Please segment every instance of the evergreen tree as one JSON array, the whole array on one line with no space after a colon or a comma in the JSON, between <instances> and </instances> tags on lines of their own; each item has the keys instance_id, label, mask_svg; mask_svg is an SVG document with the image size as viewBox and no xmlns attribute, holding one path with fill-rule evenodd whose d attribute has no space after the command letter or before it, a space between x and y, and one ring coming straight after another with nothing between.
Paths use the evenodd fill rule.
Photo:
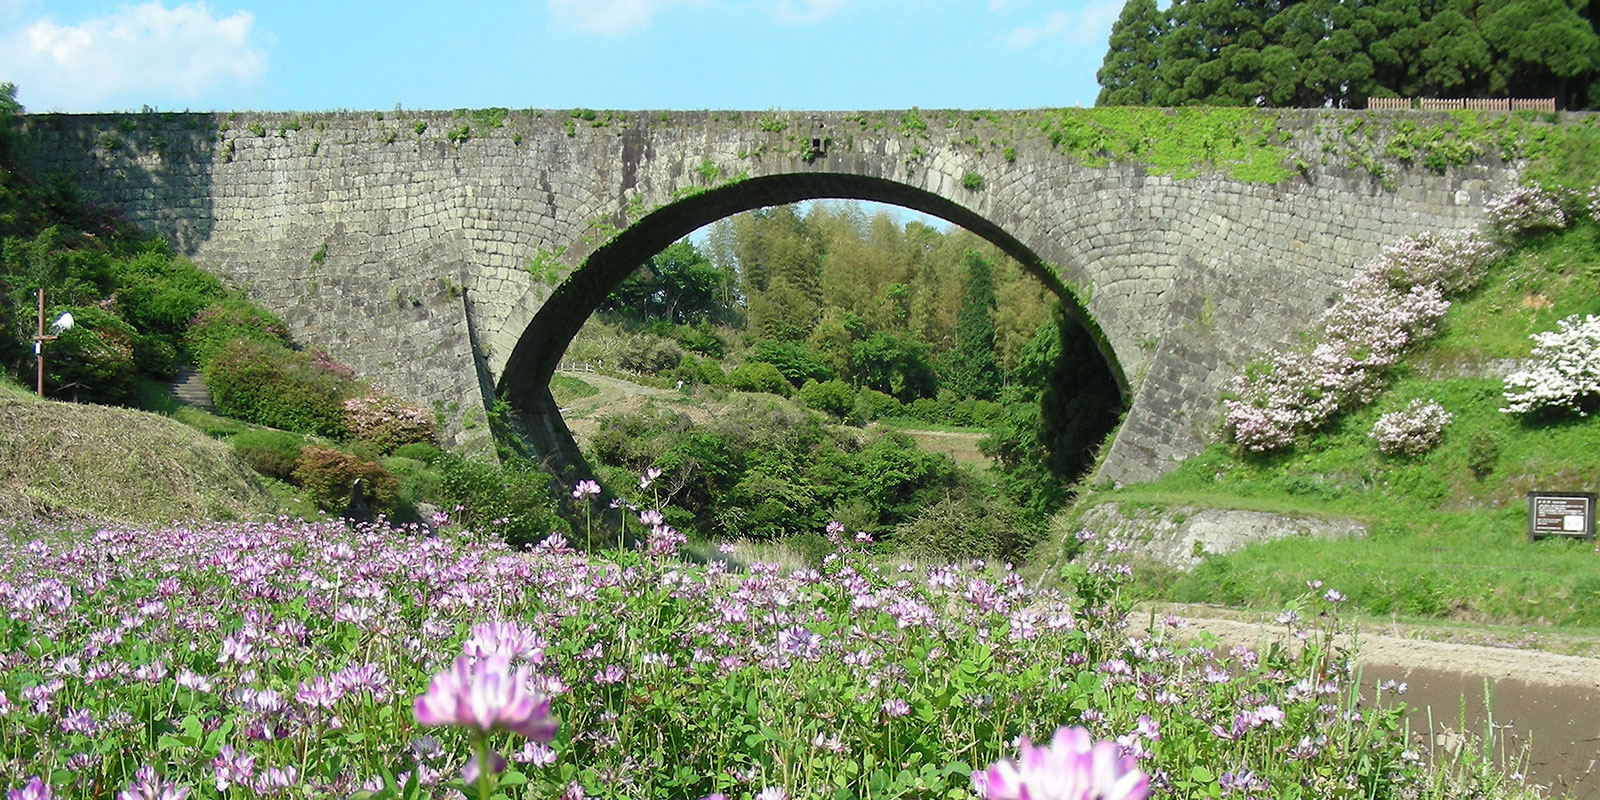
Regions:
<instances>
[{"instance_id":1,"label":"evergreen tree","mask_svg":"<svg viewBox=\"0 0 1600 800\"><path fill-rule=\"evenodd\" d=\"M1151 105L1158 94L1156 68L1159 63L1158 40L1166 25L1166 18L1157 7L1155 0L1128 0L1111 30L1108 50L1102 67L1097 75L1102 88L1096 101L1096 105Z\"/></svg>"},{"instance_id":2,"label":"evergreen tree","mask_svg":"<svg viewBox=\"0 0 1600 800\"><path fill-rule=\"evenodd\" d=\"M1589 0L1174 0L1164 13L1150 0L1128 0L1112 32L1100 79L1099 104L1324 106L1361 108L1371 96L1555 97L1563 108L1584 108L1600 100L1600 39Z\"/></svg>"},{"instance_id":3,"label":"evergreen tree","mask_svg":"<svg viewBox=\"0 0 1600 800\"><path fill-rule=\"evenodd\" d=\"M1001 375L995 356L995 331L993 317L996 302L990 262L975 250L968 250L963 259L965 277L961 302L957 313L956 346L949 354L942 382L959 396L993 400L998 394L1001 384Z\"/></svg>"}]
</instances>

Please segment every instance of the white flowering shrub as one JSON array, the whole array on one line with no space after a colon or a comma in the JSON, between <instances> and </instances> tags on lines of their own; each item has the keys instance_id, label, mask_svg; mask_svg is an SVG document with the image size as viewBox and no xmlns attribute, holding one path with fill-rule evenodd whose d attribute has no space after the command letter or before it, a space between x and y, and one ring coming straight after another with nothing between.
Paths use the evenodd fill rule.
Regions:
<instances>
[{"instance_id":1,"label":"white flowering shrub","mask_svg":"<svg viewBox=\"0 0 1600 800\"><path fill-rule=\"evenodd\" d=\"M1600 398L1600 316L1590 315L1581 318L1575 315L1559 321L1557 330L1532 334L1534 367L1506 377L1504 393L1508 405L1500 410L1507 413L1527 413L1548 408L1559 408L1586 415L1595 401Z\"/></svg>"},{"instance_id":2,"label":"white flowering shrub","mask_svg":"<svg viewBox=\"0 0 1600 800\"><path fill-rule=\"evenodd\" d=\"M1591 219L1600 222L1600 187L1596 187L1587 193L1586 198L1587 203L1586 207Z\"/></svg>"},{"instance_id":3,"label":"white flowering shrub","mask_svg":"<svg viewBox=\"0 0 1600 800\"><path fill-rule=\"evenodd\" d=\"M1518 187L1491 200L1485 208L1489 224L1502 233L1512 235L1533 230L1566 228L1567 221L1558 192L1536 187Z\"/></svg>"},{"instance_id":4,"label":"white flowering shrub","mask_svg":"<svg viewBox=\"0 0 1600 800\"><path fill-rule=\"evenodd\" d=\"M1454 417L1434 400L1413 400L1404 410L1381 415L1369 435L1382 453L1394 456L1414 456L1430 451L1439 443L1444 428Z\"/></svg>"}]
</instances>

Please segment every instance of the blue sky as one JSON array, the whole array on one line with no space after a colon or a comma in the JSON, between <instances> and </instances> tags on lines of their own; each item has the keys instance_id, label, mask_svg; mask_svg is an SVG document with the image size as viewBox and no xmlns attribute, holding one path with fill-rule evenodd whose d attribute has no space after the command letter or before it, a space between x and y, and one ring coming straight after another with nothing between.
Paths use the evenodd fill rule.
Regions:
<instances>
[{"instance_id":1,"label":"blue sky","mask_svg":"<svg viewBox=\"0 0 1600 800\"><path fill-rule=\"evenodd\" d=\"M1092 104L1109 29L1123 0L558 0L423 2L404 0L373 2L274 0L118 3L71 0L0 0L0 80L18 84L20 100L30 111L217 110L448 109L466 107L645 109L774 109L1025 108Z\"/></svg>"}]
</instances>

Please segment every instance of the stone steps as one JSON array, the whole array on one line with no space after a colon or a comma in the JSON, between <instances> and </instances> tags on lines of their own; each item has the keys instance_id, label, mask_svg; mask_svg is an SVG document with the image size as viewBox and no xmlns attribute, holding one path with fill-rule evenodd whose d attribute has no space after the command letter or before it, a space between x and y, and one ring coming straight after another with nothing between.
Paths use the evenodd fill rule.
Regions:
<instances>
[{"instance_id":1,"label":"stone steps","mask_svg":"<svg viewBox=\"0 0 1600 800\"><path fill-rule=\"evenodd\" d=\"M202 375L188 365L180 367L171 384L171 392L179 402L214 413L215 409L212 399L205 385Z\"/></svg>"}]
</instances>

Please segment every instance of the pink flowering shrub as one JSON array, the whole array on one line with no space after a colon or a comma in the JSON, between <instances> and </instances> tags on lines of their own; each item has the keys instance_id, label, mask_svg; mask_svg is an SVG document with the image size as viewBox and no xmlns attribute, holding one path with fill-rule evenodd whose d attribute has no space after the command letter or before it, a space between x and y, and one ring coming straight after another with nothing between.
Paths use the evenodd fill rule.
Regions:
<instances>
[{"instance_id":1,"label":"pink flowering shrub","mask_svg":"<svg viewBox=\"0 0 1600 800\"><path fill-rule=\"evenodd\" d=\"M1489 266L1500 254L1499 246L1475 230L1441 234L1426 232L1404 238L1383 249L1380 259L1387 267L1386 277L1396 286L1438 285L1445 295L1456 295L1476 287L1483 279Z\"/></svg>"},{"instance_id":2,"label":"pink flowering shrub","mask_svg":"<svg viewBox=\"0 0 1600 800\"><path fill-rule=\"evenodd\" d=\"M432 414L399 398L379 392L372 392L346 399L343 403L349 429L354 438L370 442L386 453L406 444L417 443L437 444L437 424Z\"/></svg>"},{"instance_id":3,"label":"pink flowering shrub","mask_svg":"<svg viewBox=\"0 0 1600 800\"><path fill-rule=\"evenodd\" d=\"M1250 451L1265 452L1290 446L1300 432L1318 428L1349 403L1369 403L1382 388L1385 375L1410 345L1430 335L1449 306L1437 284L1407 287L1403 292L1385 277L1390 271L1390 264L1381 260L1344 285L1344 294L1323 316L1316 344L1274 354L1263 370L1238 377L1233 387L1236 397L1225 401L1224 422L1236 441Z\"/></svg>"},{"instance_id":4,"label":"pink flowering shrub","mask_svg":"<svg viewBox=\"0 0 1600 800\"><path fill-rule=\"evenodd\" d=\"M1558 321L1558 330L1532 334L1534 365L1529 369L1514 373L1506 378L1504 393L1508 405L1500 410L1507 413L1527 413L1546 408L1564 409L1586 416L1600 394L1600 316L1588 315L1582 318L1575 315Z\"/></svg>"},{"instance_id":5,"label":"pink flowering shrub","mask_svg":"<svg viewBox=\"0 0 1600 800\"><path fill-rule=\"evenodd\" d=\"M1453 416L1435 401L1418 399L1411 402L1404 410L1385 414L1378 419L1369 435L1376 443L1380 451L1390 456L1416 456L1433 449L1439 443L1444 426L1452 420Z\"/></svg>"},{"instance_id":6,"label":"pink flowering shrub","mask_svg":"<svg viewBox=\"0 0 1600 800\"><path fill-rule=\"evenodd\" d=\"M1518 187L1491 200L1485 207L1489 224L1503 234L1510 235L1541 229L1562 229L1566 227L1567 221L1558 192L1536 187Z\"/></svg>"},{"instance_id":7,"label":"pink flowering shrub","mask_svg":"<svg viewBox=\"0 0 1600 800\"><path fill-rule=\"evenodd\" d=\"M1390 245L1358 275L1341 285L1341 296L1322 316L1309 344L1272 354L1266 362L1236 378L1224 407L1224 425L1236 442L1251 452L1266 452L1291 446L1300 433L1318 428L1347 406L1371 402L1382 389L1388 372L1411 346L1431 336L1450 305L1445 296L1475 289L1501 250L1477 231L1446 234L1422 233Z\"/></svg>"}]
</instances>

